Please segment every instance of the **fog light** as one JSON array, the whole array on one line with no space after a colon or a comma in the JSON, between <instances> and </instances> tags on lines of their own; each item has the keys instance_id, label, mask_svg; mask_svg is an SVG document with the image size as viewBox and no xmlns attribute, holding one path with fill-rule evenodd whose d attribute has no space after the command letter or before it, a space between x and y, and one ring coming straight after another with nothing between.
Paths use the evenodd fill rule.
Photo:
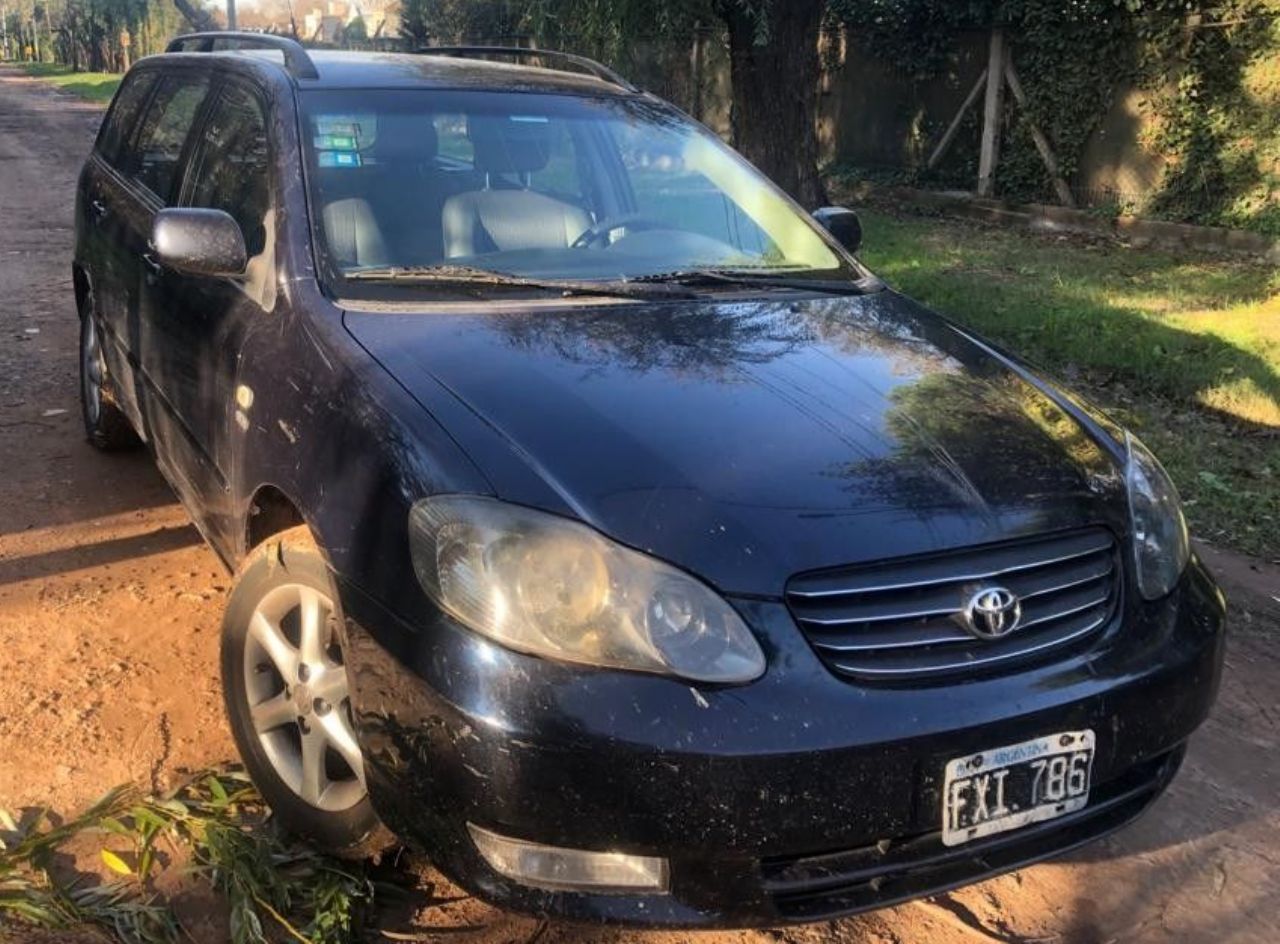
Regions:
<instances>
[{"instance_id":1,"label":"fog light","mask_svg":"<svg viewBox=\"0 0 1280 944\"><path fill-rule=\"evenodd\" d=\"M575 890L599 893L662 893L667 890L668 876L667 861L662 858L584 851L554 847L501 836L468 822L468 829L477 848L487 863L500 874L527 885L556 890Z\"/></svg>"}]
</instances>

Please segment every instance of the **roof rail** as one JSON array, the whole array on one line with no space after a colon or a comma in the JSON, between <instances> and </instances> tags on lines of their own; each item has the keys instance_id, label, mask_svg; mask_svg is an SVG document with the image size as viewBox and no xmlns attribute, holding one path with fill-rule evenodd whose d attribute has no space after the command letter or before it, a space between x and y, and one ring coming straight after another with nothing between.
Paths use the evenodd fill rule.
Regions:
<instances>
[{"instance_id":1,"label":"roof rail","mask_svg":"<svg viewBox=\"0 0 1280 944\"><path fill-rule=\"evenodd\" d=\"M638 88L620 74L599 62L583 56L549 49L499 46L429 46L416 49L415 53L461 58L482 58L486 56L494 56L512 58L539 58L550 59L575 66L593 76L631 92L640 92Z\"/></svg>"},{"instance_id":2,"label":"roof rail","mask_svg":"<svg viewBox=\"0 0 1280 944\"><path fill-rule=\"evenodd\" d=\"M301 43L294 38L275 34L234 31L212 31L187 34L176 37L166 47L166 53L231 51L237 49L268 49L283 52L285 67L294 78L305 79L315 79L319 77L314 63Z\"/></svg>"}]
</instances>

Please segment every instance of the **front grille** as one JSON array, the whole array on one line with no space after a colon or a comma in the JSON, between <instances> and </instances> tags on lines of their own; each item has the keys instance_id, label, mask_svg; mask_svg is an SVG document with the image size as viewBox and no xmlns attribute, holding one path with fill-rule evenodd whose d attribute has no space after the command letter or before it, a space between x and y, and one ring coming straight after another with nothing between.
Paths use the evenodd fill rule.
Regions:
<instances>
[{"instance_id":1,"label":"front grille","mask_svg":"<svg viewBox=\"0 0 1280 944\"><path fill-rule=\"evenodd\" d=\"M895 680L962 673L989 666L1004 667L1055 654L1094 635L1110 621L1119 604L1121 579L1114 538L1109 530L1097 528L1067 534L798 576L788 583L786 594L790 610L813 647L828 666L839 674L869 679ZM969 600L982 588L998 586L1009 590L1021 600L1022 618L1014 630L998 640L981 639L966 629L962 614Z\"/></svg>"}]
</instances>

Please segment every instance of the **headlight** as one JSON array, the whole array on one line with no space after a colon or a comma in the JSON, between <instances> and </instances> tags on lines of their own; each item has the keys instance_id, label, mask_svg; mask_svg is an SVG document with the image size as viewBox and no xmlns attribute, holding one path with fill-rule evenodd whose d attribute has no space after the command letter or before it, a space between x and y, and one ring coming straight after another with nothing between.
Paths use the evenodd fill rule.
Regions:
<instances>
[{"instance_id":1,"label":"headlight","mask_svg":"<svg viewBox=\"0 0 1280 944\"><path fill-rule=\"evenodd\" d=\"M761 676L766 665L758 644L734 610L709 588L683 572L607 539L589 527L549 514L487 498L444 495L416 502L409 515L414 571L427 594L445 611L473 630L511 649L565 661L672 675L701 682L743 683Z\"/></svg>"},{"instance_id":2,"label":"headlight","mask_svg":"<svg viewBox=\"0 0 1280 944\"><path fill-rule=\"evenodd\" d=\"M1139 590L1146 599L1153 600L1165 596L1174 588L1186 565L1189 557L1189 539L1187 527L1176 488L1154 455L1131 434L1127 434L1128 461L1126 474Z\"/></svg>"}]
</instances>

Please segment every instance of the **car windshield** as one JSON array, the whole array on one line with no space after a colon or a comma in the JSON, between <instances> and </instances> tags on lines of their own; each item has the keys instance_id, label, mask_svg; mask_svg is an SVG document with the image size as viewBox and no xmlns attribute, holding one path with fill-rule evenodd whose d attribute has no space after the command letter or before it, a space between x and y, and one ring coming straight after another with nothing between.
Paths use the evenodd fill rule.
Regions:
<instances>
[{"instance_id":1,"label":"car windshield","mask_svg":"<svg viewBox=\"0 0 1280 944\"><path fill-rule=\"evenodd\" d=\"M324 272L362 285L381 278L442 281L481 271L532 280L614 280L659 279L693 271L744 271L763 276L847 278L854 274L801 209L713 135L670 108L648 99L593 98L534 94L400 89L308 92L302 94L310 191Z\"/></svg>"}]
</instances>

